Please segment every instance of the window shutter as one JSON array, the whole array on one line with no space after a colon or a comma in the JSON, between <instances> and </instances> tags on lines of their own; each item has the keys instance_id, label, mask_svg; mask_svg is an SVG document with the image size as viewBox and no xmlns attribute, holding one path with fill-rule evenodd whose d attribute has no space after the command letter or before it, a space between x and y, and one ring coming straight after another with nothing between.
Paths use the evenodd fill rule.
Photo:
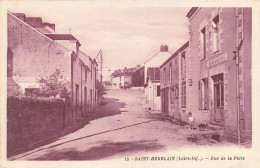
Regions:
<instances>
[{"instance_id":1,"label":"window shutter","mask_svg":"<svg viewBox=\"0 0 260 168\"><path fill-rule=\"evenodd\" d=\"M198 86L199 84L198 94L198 98L199 108L201 108L201 101L202 103L201 96L201 81L199 79Z\"/></svg>"}]
</instances>

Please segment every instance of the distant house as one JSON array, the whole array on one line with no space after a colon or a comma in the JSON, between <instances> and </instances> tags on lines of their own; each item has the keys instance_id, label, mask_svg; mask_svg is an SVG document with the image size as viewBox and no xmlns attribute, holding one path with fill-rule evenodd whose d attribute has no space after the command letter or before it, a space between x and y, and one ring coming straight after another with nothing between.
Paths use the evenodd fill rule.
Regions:
<instances>
[{"instance_id":1,"label":"distant house","mask_svg":"<svg viewBox=\"0 0 260 168\"><path fill-rule=\"evenodd\" d=\"M119 69L117 70L113 73L112 73L110 77L111 77L111 81L113 89L114 88L130 88L132 85L132 75L135 71L135 70L139 68L141 66L136 66L138 67L130 68L126 68L126 66L123 70Z\"/></svg>"},{"instance_id":2,"label":"distant house","mask_svg":"<svg viewBox=\"0 0 260 168\"><path fill-rule=\"evenodd\" d=\"M146 96L147 103L154 109L159 110L160 110L161 105L160 102L160 68L156 67L149 67L147 70L147 78L145 86Z\"/></svg>"},{"instance_id":3,"label":"distant house","mask_svg":"<svg viewBox=\"0 0 260 168\"><path fill-rule=\"evenodd\" d=\"M132 86L135 87L144 87L144 66L142 67L140 67L135 70L132 75Z\"/></svg>"},{"instance_id":4,"label":"distant house","mask_svg":"<svg viewBox=\"0 0 260 168\"><path fill-rule=\"evenodd\" d=\"M13 14L9 11L7 18L8 34L7 71L8 71L7 78L7 96L21 94L25 95L33 89L35 88L39 88L38 80L42 77L47 77L55 72L56 69L59 69L65 80L70 83L70 102L74 112L73 115L80 116L86 112L95 108L97 104L95 100L97 71L97 63L79 49L81 45L79 41L71 34L59 34L55 33L55 24L43 23L41 18L26 17L25 14Z\"/></svg>"},{"instance_id":5,"label":"distant house","mask_svg":"<svg viewBox=\"0 0 260 168\"><path fill-rule=\"evenodd\" d=\"M159 97L157 100L157 94L154 93L156 93L160 94L160 74L159 69L160 65L168 59L171 55L171 54L168 50L168 46L166 45L161 45L160 47L160 51L146 61L145 60L144 67L144 79L145 85L144 83L145 89L145 97L146 103L150 105L150 107L156 110L160 110L160 101ZM158 74L158 76L153 76L156 74ZM153 78L153 80L150 79ZM155 81L156 79L156 83Z\"/></svg>"},{"instance_id":6,"label":"distant house","mask_svg":"<svg viewBox=\"0 0 260 168\"><path fill-rule=\"evenodd\" d=\"M112 87L112 85L110 81L102 81L102 87L104 88L108 88Z\"/></svg>"}]
</instances>

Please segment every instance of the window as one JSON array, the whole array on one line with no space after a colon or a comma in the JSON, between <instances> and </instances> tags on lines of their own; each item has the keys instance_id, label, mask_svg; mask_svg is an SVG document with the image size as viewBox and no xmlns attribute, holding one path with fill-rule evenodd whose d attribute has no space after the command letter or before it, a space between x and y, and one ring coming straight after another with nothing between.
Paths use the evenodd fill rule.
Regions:
<instances>
[{"instance_id":1,"label":"window","mask_svg":"<svg viewBox=\"0 0 260 168\"><path fill-rule=\"evenodd\" d=\"M95 82L95 86L97 86L97 70L98 69L94 68L94 76L95 74L94 78Z\"/></svg>"},{"instance_id":2,"label":"window","mask_svg":"<svg viewBox=\"0 0 260 168\"><path fill-rule=\"evenodd\" d=\"M85 102L84 103L86 108L87 104L87 87L84 87L84 92Z\"/></svg>"},{"instance_id":3,"label":"window","mask_svg":"<svg viewBox=\"0 0 260 168\"><path fill-rule=\"evenodd\" d=\"M182 107L186 107L186 82L183 82L181 88L182 86L181 91L181 105Z\"/></svg>"},{"instance_id":4,"label":"window","mask_svg":"<svg viewBox=\"0 0 260 168\"><path fill-rule=\"evenodd\" d=\"M76 108L78 107L79 103L79 86L80 85L76 84ZM77 110L78 109L76 109L76 110Z\"/></svg>"},{"instance_id":5,"label":"window","mask_svg":"<svg viewBox=\"0 0 260 168\"><path fill-rule=\"evenodd\" d=\"M164 84L166 84L166 66L164 69L163 76Z\"/></svg>"},{"instance_id":6,"label":"window","mask_svg":"<svg viewBox=\"0 0 260 168\"><path fill-rule=\"evenodd\" d=\"M174 103L175 95L174 90L175 92L174 87L175 89L174 85L170 90L170 103L173 104Z\"/></svg>"},{"instance_id":7,"label":"window","mask_svg":"<svg viewBox=\"0 0 260 168\"><path fill-rule=\"evenodd\" d=\"M87 70L85 70L85 81L87 81Z\"/></svg>"},{"instance_id":8,"label":"window","mask_svg":"<svg viewBox=\"0 0 260 168\"><path fill-rule=\"evenodd\" d=\"M186 78L186 64L185 57L185 53L184 51L181 55L181 78L184 79Z\"/></svg>"},{"instance_id":9,"label":"window","mask_svg":"<svg viewBox=\"0 0 260 168\"><path fill-rule=\"evenodd\" d=\"M212 24L212 30L213 28L212 35L212 42L213 52L215 52L219 51L219 15L218 15L213 19Z\"/></svg>"},{"instance_id":10,"label":"window","mask_svg":"<svg viewBox=\"0 0 260 168\"><path fill-rule=\"evenodd\" d=\"M39 96L37 94L39 93L40 89L41 88L25 88L25 96Z\"/></svg>"},{"instance_id":11,"label":"window","mask_svg":"<svg viewBox=\"0 0 260 168\"><path fill-rule=\"evenodd\" d=\"M179 88L177 83L175 86L175 98L178 98L179 92Z\"/></svg>"},{"instance_id":12,"label":"window","mask_svg":"<svg viewBox=\"0 0 260 168\"><path fill-rule=\"evenodd\" d=\"M91 63L91 81L92 79L93 67Z\"/></svg>"},{"instance_id":13,"label":"window","mask_svg":"<svg viewBox=\"0 0 260 168\"><path fill-rule=\"evenodd\" d=\"M92 89L90 89L90 99L92 104L92 100L93 96L92 93Z\"/></svg>"},{"instance_id":14,"label":"window","mask_svg":"<svg viewBox=\"0 0 260 168\"><path fill-rule=\"evenodd\" d=\"M169 71L170 83L172 83L172 64L170 64L169 69Z\"/></svg>"},{"instance_id":15,"label":"window","mask_svg":"<svg viewBox=\"0 0 260 168\"><path fill-rule=\"evenodd\" d=\"M217 75L216 75L212 77L214 81L214 94L215 102L215 106L219 108L224 108L224 87L223 74L219 74Z\"/></svg>"},{"instance_id":16,"label":"window","mask_svg":"<svg viewBox=\"0 0 260 168\"><path fill-rule=\"evenodd\" d=\"M207 96L208 92L208 79L206 78L199 80L199 109L207 109L208 100Z\"/></svg>"},{"instance_id":17,"label":"window","mask_svg":"<svg viewBox=\"0 0 260 168\"><path fill-rule=\"evenodd\" d=\"M157 96L160 96L160 85L157 85Z\"/></svg>"},{"instance_id":18,"label":"window","mask_svg":"<svg viewBox=\"0 0 260 168\"><path fill-rule=\"evenodd\" d=\"M201 60L207 59L206 58L206 27L205 27L201 30L200 34L201 48Z\"/></svg>"}]
</instances>

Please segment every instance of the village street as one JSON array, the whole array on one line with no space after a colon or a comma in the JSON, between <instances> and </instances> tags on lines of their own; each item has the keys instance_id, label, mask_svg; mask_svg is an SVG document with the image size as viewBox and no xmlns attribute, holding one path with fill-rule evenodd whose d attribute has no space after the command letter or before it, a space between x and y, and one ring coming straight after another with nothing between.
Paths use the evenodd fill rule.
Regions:
<instances>
[{"instance_id":1,"label":"village street","mask_svg":"<svg viewBox=\"0 0 260 168\"><path fill-rule=\"evenodd\" d=\"M162 118L158 111L154 112L146 109L143 96L143 91L139 90L126 90L114 89L105 91L103 103L93 117L91 121L82 128L75 132L60 138L60 139L55 142L38 148L34 150L19 155L16 159L21 160L97 160L124 157L139 154L147 154L153 152L168 150L176 150L185 147L204 145L223 146L224 141L220 143L212 139L202 135L198 136L196 141L188 141L189 137L193 137L199 133L204 133L197 130L191 130L187 127L177 125Z\"/></svg>"}]
</instances>

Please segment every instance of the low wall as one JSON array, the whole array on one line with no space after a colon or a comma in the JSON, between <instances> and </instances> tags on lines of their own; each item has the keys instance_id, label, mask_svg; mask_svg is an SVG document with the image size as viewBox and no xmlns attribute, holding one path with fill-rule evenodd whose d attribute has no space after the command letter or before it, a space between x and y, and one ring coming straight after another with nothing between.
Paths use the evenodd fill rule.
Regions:
<instances>
[{"instance_id":1,"label":"low wall","mask_svg":"<svg viewBox=\"0 0 260 168\"><path fill-rule=\"evenodd\" d=\"M129 89L134 90L144 90L144 87L132 87Z\"/></svg>"},{"instance_id":2,"label":"low wall","mask_svg":"<svg viewBox=\"0 0 260 168\"><path fill-rule=\"evenodd\" d=\"M11 156L27 149L32 144L38 141L40 141L52 136L56 135L67 126L71 124L71 111L65 109L68 109L66 104L62 99L46 98L15 97L13 96L7 98L7 157Z\"/></svg>"}]
</instances>

